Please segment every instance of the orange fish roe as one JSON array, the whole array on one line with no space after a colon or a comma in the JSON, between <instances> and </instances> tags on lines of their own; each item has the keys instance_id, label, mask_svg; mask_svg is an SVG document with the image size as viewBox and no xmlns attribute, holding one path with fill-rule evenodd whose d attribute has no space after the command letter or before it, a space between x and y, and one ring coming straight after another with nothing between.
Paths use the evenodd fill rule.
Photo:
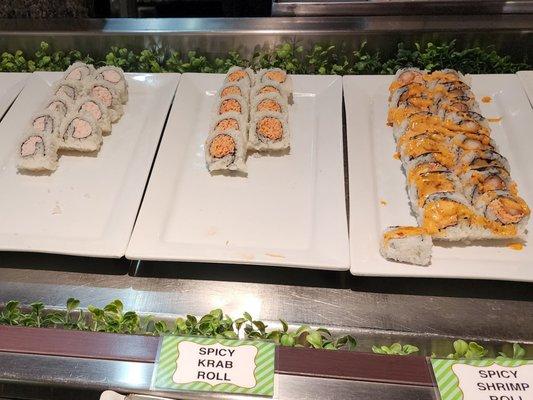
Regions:
<instances>
[{"instance_id":1,"label":"orange fish roe","mask_svg":"<svg viewBox=\"0 0 533 400\"><path fill-rule=\"evenodd\" d=\"M523 250L524 246L522 243L518 243L518 242L516 243L512 243L507 246L509 248L513 250L517 250L518 251Z\"/></svg>"},{"instance_id":2,"label":"orange fish roe","mask_svg":"<svg viewBox=\"0 0 533 400\"><path fill-rule=\"evenodd\" d=\"M277 81L275 82L281 83L285 82L286 78L286 74L284 71L280 71L276 70L275 71L271 71L266 73L265 76L268 78L266 79Z\"/></svg>"},{"instance_id":3,"label":"orange fish roe","mask_svg":"<svg viewBox=\"0 0 533 400\"><path fill-rule=\"evenodd\" d=\"M278 89L272 86L264 86L264 87L260 89L259 94L272 93L280 93Z\"/></svg>"},{"instance_id":4,"label":"orange fish roe","mask_svg":"<svg viewBox=\"0 0 533 400\"><path fill-rule=\"evenodd\" d=\"M221 134L214 138L211 143L209 149L210 154L216 158L222 158L230 154L234 153L236 146L234 141L232 137L225 134Z\"/></svg>"},{"instance_id":5,"label":"orange fish roe","mask_svg":"<svg viewBox=\"0 0 533 400\"><path fill-rule=\"evenodd\" d=\"M258 123L258 128L257 130L259 134L271 140L281 140L283 133L283 127L281 121L276 118L270 117L266 117L261 119Z\"/></svg>"},{"instance_id":6,"label":"orange fish roe","mask_svg":"<svg viewBox=\"0 0 533 400\"><path fill-rule=\"evenodd\" d=\"M220 121L218 123L215 128L216 133L217 132L222 132L233 129L238 130L239 130L239 126L237 120L236 120L232 118L228 118Z\"/></svg>"},{"instance_id":7,"label":"orange fish roe","mask_svg":"<svg viewBox=\"0 0 533 400\"><path fill-rule=\"evenodd\" d=\"M229 99L222 101L222 102L219 109L219 114L223 114L227 112L234 111L240 113L241 111L241 106L239 102L237 100L233 99Z\"/></svg>"},{"instance_id":8,"label":"orange fish roe","mask_svg":"<svg viewBox=\"0 0 533 400\"><path fill-rule=\"evenodd\" d=\"M282 110L281 105L277 102L274 100L270 99L266 99L262 101L257 105L257 111L270 111L281 112Z\"/></svg>"},{"instance_id":9,"label":"orange fish roe","mask_svg":"<svg viewBox=\"0 0 533 400\"><path fill-rule=\"evenodd\" d=\"M232 82L238 81L245 78L247 75L247 73L243 70L239 70L232 73L228 76L228 80Z\"/></svg>"},{"instance_id":10,"label":"orange fish roe","mask_svg":"<svg viewBox=\"0 0 533 400\"><path fill-rule=\"evenodd\" d=\"M225 88L224 88L221 93L221 97L224 97L230 95L242 95L241 90L238 86L229 86Z\"/></svg>"},{"instance_id":11,"label":"orange fish roe","mask_svg":"<svg viewBox=\"0 0 533 400\"><path fill-rule=\"evenodd\" d=\"M490 103L492 100L493 99L489 96L486 96L482 97L481 101L484 103Z\"/></svg>"}]
</instances>

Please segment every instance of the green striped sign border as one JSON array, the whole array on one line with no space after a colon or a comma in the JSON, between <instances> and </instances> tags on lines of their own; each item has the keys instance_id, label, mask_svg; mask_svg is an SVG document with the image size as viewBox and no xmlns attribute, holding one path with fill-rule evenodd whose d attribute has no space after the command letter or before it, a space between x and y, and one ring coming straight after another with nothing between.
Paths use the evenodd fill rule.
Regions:
<instances>
[{"instance_id":1,"label":"green striped sign border","mask_svg":"<svg viewBox=\"0 0 533 400\"><path fill-rule=\"evenodd\" d=\"M456 364L465 364L480 367L488 367L496 363L497 364L504 367L515 367L532 363L532 361L507 359L503 360L488 359L478 360L465 360L443 359L431 359L431 363L440 395L441 400L463 400L463 394L459 387L459 381L452 369L452 366Z\"/></svg>"},{"instance_id":2,"label":"green striped sign border","mask_svg":"<svg viewBox=\"0 0 533 400\"><path fill-rule=\"evenodd\" d=\"M221 339L198 337L165 336L161 340L160 348L158 358L156 362L153 381L153 389L179 391L203 391L218 392L265 396L273 396L274 392L275 350L275 344L272 342L261 341L239 340ZM236 347L242 345L250 345L255 346L258 350L255 360L256 367L254 372L257 384L252 388L245 388L234 385L235 384L224 383L213 385L203 382L193 382L185 384L177 384L172 379L177 367L176 361L179 355L177 344L183 341L193 342L197 344L210 345L218 343L225 346Z\"/></svg>"}]
</instances>

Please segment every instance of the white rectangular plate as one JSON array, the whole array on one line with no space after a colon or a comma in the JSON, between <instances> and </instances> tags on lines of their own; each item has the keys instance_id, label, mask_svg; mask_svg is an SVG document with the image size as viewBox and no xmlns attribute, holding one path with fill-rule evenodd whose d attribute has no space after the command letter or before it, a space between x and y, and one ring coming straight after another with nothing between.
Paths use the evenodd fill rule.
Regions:
<instances>
[{"instance_id":1,"label":"white rectangular plate","mask_svg":"<svg viewBox=\"0 0 533 400\"><path fill-rule=\"evenodd\" d=\"M18 98L0 125L0 211L0 250L31 251L103 257L120 257L124 255L157 146L179 77L177 74L126 74L129 85L129 100L124 110L124 116L113 128L111 135L104 138L104 144L96 157L61 155L58 170L49 175L34 176L18 173L16 152L31 117L50 94L50 87L63 73L34 73Z\"/></svg>"},{"instance_id":2,"label":"white rectangular plate","mask_svg":"<svg viewBox=\"0 0 533 400\"><path fill-rule=\"evenodd\" d=\"M415 218L411 215L400 161L393 158L395 146L391 128L386 125L388 105L388 87L392 81L392 76L345 76L343 81L346 108L350 191L350 228L351 272L356 275L467 278L533 281L533 240L530 228L526 247L520 252L507 247L507 243L487 243L482 246L434 245L431 265L425 267L387 261L379 254L379 241L384 228L391 225L416 225ZM533 206L533 158L531 152L533 141L531 130L533 123L533 114L516 75L473 75L472 88L479 102L483 115L489 118L503 117L499 123L491 123L492 135L504 156L509 159L512 177L517 181L520 193L529 204ZM491 96L492 101L487 104L480 101L483 96Z\"/></svg>"},{"instance_id":3,"label":"white rectangular plate","mask_svg":"<svg viewBox=\"0 0 533 400\"><path fill-rule=\"evenodd\" d=\"M348 270L349 256L345 202L342 143L342 83L340 78L329 76L293 76L295 104L290 108L291 146L290 155L275 157L247 157L248 177L212 175L206 169L203 146L207 135L216 92L222 84L224 75L202 74L184 74L180 83L141 210L126 255L130 259L187 260L294 266L340 270Z\"/></svg>"},{"instance_id":4,"label":"white rectangular plate","mask_svg":"<svg viewBox=\"0 0 533 400\"><path fill-rule=\"evenodd\" d=\"M530 104L533 108L533 71L520 71L518 72L517 73L517 77L518 76L527 95L529 99Z\"/></svg>"},{"instance_id":5,"label":"white rectangular plate","mask_svg":"<svg viewBox=\"0 0 533 400\"><path fill-rule=\"evenodd\" d=\"M27 80L31 74L29 73L0 73L0 121L10 106L16 98L23 88Z\"/></svg>"}]
</instances>

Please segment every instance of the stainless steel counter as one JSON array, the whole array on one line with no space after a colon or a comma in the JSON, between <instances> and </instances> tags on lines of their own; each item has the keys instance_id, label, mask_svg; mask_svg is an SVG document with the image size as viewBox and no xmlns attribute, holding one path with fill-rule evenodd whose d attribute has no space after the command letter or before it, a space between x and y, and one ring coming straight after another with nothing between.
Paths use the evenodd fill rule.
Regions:
<instances>
[{"instance_id":1,"label":"stainless steel counter","mask_svg":"<svg viewBox=\"0 0 533 400\"><path fill-rule=\"evenodd\" d=\"M250 57L256 48L272 46L286 41L297 42L307 47L317 42L327 42L345 45L348 49L357 47L365 40L370 49L377 50L385 56L395 51L398 42L421 42L457 39L460 46L491 45L521 60L526 55L533 59L533 46L529 45L533 40L533 14L501 14L497 15L413 15L391 16L263 18L219 19L215 18L159 19L109 19L69 20L0 20L0 49L12 51L19 49L33 53L42 40L46 40L56 48L65 50L80 49L95 55L103 55L112 46L123 46L137 50L155 46L167 50L187 51L195 48L210 56L218 56L232 50L239 50L244 57Z\"/></svg>"}]
</instances>

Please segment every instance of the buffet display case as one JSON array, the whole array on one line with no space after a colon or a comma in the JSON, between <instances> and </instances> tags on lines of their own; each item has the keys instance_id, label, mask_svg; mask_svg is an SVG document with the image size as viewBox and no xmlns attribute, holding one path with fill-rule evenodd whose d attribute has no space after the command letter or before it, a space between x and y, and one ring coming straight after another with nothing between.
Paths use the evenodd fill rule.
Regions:
<instances>
[{"instance_id":1,"label":"buffet display case","mask_svg":"<svg viewBox=\"0 0 533 400\"><path fill-rule=\"evenodd\" d=\"M250 319L242 322L259 331L261 338L281 342L281 335L303 328L293 346L277 346L274 399L439 399L429 359L453 354L456 339L481 344L487 357L512 353L512 343L520 343L528 356L533 358L533 271L528 271L527 248L521 253L502 246L493 257L485 247L476 250L477 274L469 274L469 259L461 260L462 255L444 258L451 266L463 263L448 276L417 271L397 274L360 272L352 267L347 230L371 231L353 219L358 194L352 183L361 178L353 173L349 123L354 102L342 96L342 77L326 76L306 80L306 71L294 71L295 104L291 106L292 139L295 146L306 131L313 143L288 161L281 156L249 160L248 179L272 179L258 169L267 163L285 188L262 186L287 197L280 215L261 215L262 233L270 235L262 247L248 237L258 232L256 226L243 235L232 235L231 226L206 225L203 216L215 218L203 208L208 202L186 198L185 189L200 197L205 175L203 144L179 135L189 126L192 135L208 130L211 103L225 77L207 75L212 63L200 74L189 72L187 63L199 54L213 60L236 50L242 59L270 60L260 55L289 42L308 63L317 44L328 44L350 55L364 47L385 57L396 55L400 41L407 45L456 41L462 49L487 45L518 65L533 58L533 23L529 2L488 2L484 6L493 11L504 3L503 12L458 17L454 14L434 15L312 17L320 10L364 14L369 2L321 2L273 2L274 15L308 15L304 17L237 19L160 19L4 21L0 24L0 49L14 54L18 50L30 55L44 43L65 55L74 48L103 64L117 54L125 59L146 49L157 49L154 62L143 72L128 74L131 112L118 124L97 157L74 157L60 165L63 169L109 157L105 151L117 149L111 140L131 133L129 155L114 157L123 164L123 181L115 170L98 176L91 191L80 182L54 186L55 173L41 179L34 200L29 192L18 199L9 195L32 187L29 179L17 184L8 145L0 153L5 161L0 179L13 185L0 197L11 207L2 213L0 237L11 236L0 244L0 397L16 399L98 398L103 390L113 390L140 399L251 398L243 395L199 392L164 392L153 390L152 377L159 344L159 333L190 316L201 316L220 309L234 320L249 312ZM506 87L474 85L477 97L491 94L495 111L505 110L504 121L517 136L508 138L514 165L528 165L527 155L512 146L524 131L510 116L519 114L522 121L531 121L533 113L518 77L508 73ZM28 82L50 85L62 74L35 72L10 81L0 125L1 134L18 129L16 113L30 117L41 93L28 90ZM96 308L124 316L123 311L134 311L139 319L131 332L99 328ZM37 309L41 316L52 315L71 329L40 328L41 320L25 326L9 314L12 300L20 302L22 314ZM218 179L219 198L213 196L210 201L226 208L233 201L223 193L225 186L241 194L240 212L247 218L253 216L244 190L254 182L241 186ZM128 231L110 252L95 238L105 224ZM17 203L46 209L46 225L13 219L18 214ZM82 212L95 200L106 215L59 221L70 213L69 198L77 201L75 209ZM170 73L159 76L159 69L177 51L190 56ZM397 343L408 344L418 350L408 355L379 348ZM251 199L269 212L260 199L269 196L258 184ZM530 171L519 171L519 183L529 195ZM496 274L484 273L481 263L492 269L493 259L503 260ZM282 333L268 338L254 320ZM148 122L153 121L153 138L143 137L141 130ZM317 344L305 339L319 327L324 329ZM233 250L218 249L221 230L228 248L240 240ZM166 244L154 253L145 249L152 241ZM21 226L28 231L26 237L12 239ZM516 97L509 110L498 101ZM355 349L348 352L348 336L356 341ZM121 303L112 310L104 308L117 298ZM183 184L175 186L173 178L179 171ZM344 338L336 352L333 338ZM242 231L254 224L234 223ZM138 243L128 249L131 232ZM148 98L144 88L160 91ZM337 90L333 100L322 93ZM312 211L318 206L327 208L329 213ZM83 229L79 221L91 225L92 231ZM185 92L184 82L197 92ZM285 175L280 168L297 168ZM185 237L181 226L186 226L191 235ZM189 210L203 211L198 219ZM275 238L298 237L293 242ZM23 215L38 215L34 208ZM108 206L119 197L123 203ZM342 64L333 53L333 63ZM290 161L301 156L301 164Z\"/></svg>"}]
</instances>

